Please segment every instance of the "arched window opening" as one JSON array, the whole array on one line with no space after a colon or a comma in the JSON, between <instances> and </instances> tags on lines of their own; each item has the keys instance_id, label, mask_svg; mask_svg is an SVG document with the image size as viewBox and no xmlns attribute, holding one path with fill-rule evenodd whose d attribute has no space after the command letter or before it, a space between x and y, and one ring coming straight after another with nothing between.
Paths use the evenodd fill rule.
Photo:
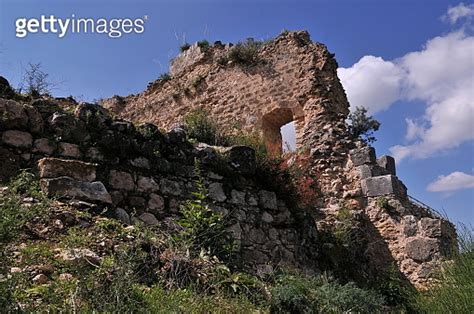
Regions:
<instances>
[{"instance_id":1,"label":"arched window opening","mask_svg":"<svg viewBox=\"0 0 474 314\"><path fill-rule=\"evenodd\" d=\"M272 155L277 156L287 151L296 151L296 129L299 125L294 122L295 118L293 114L293 110L290 108L277 108L268 113L263 116L262 120L263 134L267 151Z\"/></svg>"}]
</instances>

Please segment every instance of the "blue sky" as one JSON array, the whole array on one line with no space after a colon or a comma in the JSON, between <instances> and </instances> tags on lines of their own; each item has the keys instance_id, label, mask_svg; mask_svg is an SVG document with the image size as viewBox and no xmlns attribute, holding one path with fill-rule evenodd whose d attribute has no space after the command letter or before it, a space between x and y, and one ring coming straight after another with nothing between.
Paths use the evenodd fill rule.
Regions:
<instances>
[{"instance_id":1,"label":"blue sky","mask_svg":"<svg viewBox=\"0 0 474 314\"><path fill-rule=\"evenodd\" d=\"M46 0L40 1L0 0L0 74L8 78L13 86L18 86L27 62L40 62L57 87L53 92L57 96L71 95L83 100L92 100L117 94L122 95L143 91L146 85L168 69L169 60L176 55L183 38L190 43L203 39L233 42L250 37L265 39L273 37L284 29L295 30L304 29L309 31L313 40L323 42L335 54L341 68L339 73L352 105L365 105L382 123L375 146L379 155L394 154L399 158L398 174L408 187L409 193L435 208L444 210L453 221L474 224L473 204L474 134L474 81L473 7L472 2L426 0L422 1L403 0L393 1L292 1L288 0L264 1L199 0L193 1L124 1ZM37 17L42 14L68 18L74 13L76 17L111 18L146 18L144 34L126 34L115 40L99 34L68 34L62 39L53 34L30 34L23 39L15 38L15 19Z\"/></svg>"}]
</instances>

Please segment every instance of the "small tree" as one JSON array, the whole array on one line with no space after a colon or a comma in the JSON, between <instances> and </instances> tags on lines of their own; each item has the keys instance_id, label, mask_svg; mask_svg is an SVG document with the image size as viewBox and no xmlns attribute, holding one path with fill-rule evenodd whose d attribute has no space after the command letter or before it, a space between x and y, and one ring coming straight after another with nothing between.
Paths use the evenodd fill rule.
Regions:
<instances>
[{"instance_id":1,"label":"small tree","mask_svg":"<svg viewBox=\"0 0 474 314\"><path fill-rule=\"evenodd\" d=\"M373 135L380 127L380 122L375 119L371 116L367 116L367 109L364 107L356 107L355 111L349 114L348 118L349 122L349 131L355 139L359 138L368 143L372 143L376 141L376 139Z\"/></svg>"},{"instance_id":2,"label":"small tree","mask_svg":"<svg viewBox=\"0 0 474 314\"><path fill-rule=\"evenodd\" d=\"M29 63L24 75L20 90L25 88L28 94L37 96L50 93L50 90L52 86L48 79L49 75L43 71L42 72L42 67L41 63Z\"/></svg>"}]
</instances>

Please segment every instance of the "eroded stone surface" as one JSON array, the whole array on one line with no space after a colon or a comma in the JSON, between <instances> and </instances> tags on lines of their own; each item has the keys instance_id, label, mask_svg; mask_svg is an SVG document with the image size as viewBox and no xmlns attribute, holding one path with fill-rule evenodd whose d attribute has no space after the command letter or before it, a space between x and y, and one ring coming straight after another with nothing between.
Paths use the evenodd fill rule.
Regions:
<instances>
[{"instance_id":1,"label":"eroded stone surface","mask_svg":"<svg viewBox=\"0 0 474 314\"><path fill-rule=\"evenodd\" d=\"M82 181L91 182L96 179L96 165L80 161L72 160L67 160L55 158L44 158L38 161L38 165L40 172L40 178L54 178L64 176L70 177L77 180Z\"/></svg>"},{"instance_id":2,"label":"eroded stone surface","mask_svg":"<svg viewBox=\"0 0 474 314\"><path fill-rule=\"evenodd\" d=\"M409 239L406 244L405 249L406 254L411 258L416 261L421 262L429 261L433 258L435 254L439 252L439 242L435 239L420 237L414 237L416 238Z\"/></svg>"},{"instance_id":3,"label":"eroded stone surface","mask_svg":"<svg viewBox=\"0 0 474 314\"><path fill-rule=\"evenodd\" d=\"M22 148L26 148L31 147L33 140L33 139L30 133L22 131L14 130L9 130L2 133L2 141L6 144L15 147Z\"/></svg>"},{"instance_id":4,"label":"eroded stone surface","mask_svg":"<svg viewBox=\"0 0 474 314\"><path fill-rule=\"evenodd\" d=\"M111 197L104 185L100 182L83 182L75 180L69 177L58 177L60 178L46 179L41 179L40 183L43 190L48 196L64 197L73 199L77 199L94 202L112 203Z\"/></svg>"},{"instance_id":5,"label":"eroded stone surface","mask_svg":"<svg viewBox=\"0 0 474 314\"><path fill-rule=\"evenodd\" d=\"M134 190L135 186L134 181L130 173L121 171L113 170L111 172L110 170L109 183L112 188L120 190L130 191Z\"/></svg>"}]
</instances>

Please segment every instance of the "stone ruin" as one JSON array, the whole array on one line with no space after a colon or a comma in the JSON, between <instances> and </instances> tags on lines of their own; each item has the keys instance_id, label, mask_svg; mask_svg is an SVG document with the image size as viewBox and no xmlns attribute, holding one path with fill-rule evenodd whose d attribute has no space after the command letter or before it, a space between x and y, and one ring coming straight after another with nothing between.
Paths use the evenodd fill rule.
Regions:
<instances>
[{"instance_id":1,"label":"stone ruin","mask_svg":"<svg viewBox=\"0 0 474 314\"><path fill-rule=\"evenodd\" d=\"M138 219L150 224L160 224L179 212L179 207L195 190L193 166L195 158L201 161L213 208L229 216L229 228L240 243L239 252L242 264L257 271L266 271L276 266L292 266L308 271L317 271L327 266L344 271L344 259L352 258L353 277L361 273L363 277L372 278L393 268L417 288L425 288L433 279L433 274L457 246L454 226L424 205L411 201L405 186L396 176L395 161L389 156L376 157L374 149L351 137L345 128L349 106L344 90L337 77L337 62L324 45L311 42L308 32L286 32L264 45L259 52L257 63L249 65L235 64L224 59L232 47L218 42L205 49L196 44L173 60L170 69L171 79L155 81L142 93L125 97L115 96L102 102L102 106L125 120L114 119L101 107L88 104L74 105L74 114L64 109L64 103L71 105L71 99L39 99L26 103L10 100L0 99L0 175L4 180L26 166L38 169L44 191L80 202L106 205L113 210L116 217L128 224ZM260 132L270 153L278 156L283 148L280 127L291 121L295 122L297 154L309 156L308 172L314 177L318 194L304 211L278 190L264 185L255 177L255 153L248 147L217 148L201 144L193 146L187 141L185 131L178 126L185 115L197 108L203 108L221 125L237 125L244 130ZM357 245L351 254L343 253L325 234L330 234L340 226L342 214L349 210L351 218L350 234L355 236ZM220 154L226 155L225 171L218 167ZM124 120L142 123L137 126ZM165 135L158 128L169 130Z\"/></svg>"}]
</instances>

